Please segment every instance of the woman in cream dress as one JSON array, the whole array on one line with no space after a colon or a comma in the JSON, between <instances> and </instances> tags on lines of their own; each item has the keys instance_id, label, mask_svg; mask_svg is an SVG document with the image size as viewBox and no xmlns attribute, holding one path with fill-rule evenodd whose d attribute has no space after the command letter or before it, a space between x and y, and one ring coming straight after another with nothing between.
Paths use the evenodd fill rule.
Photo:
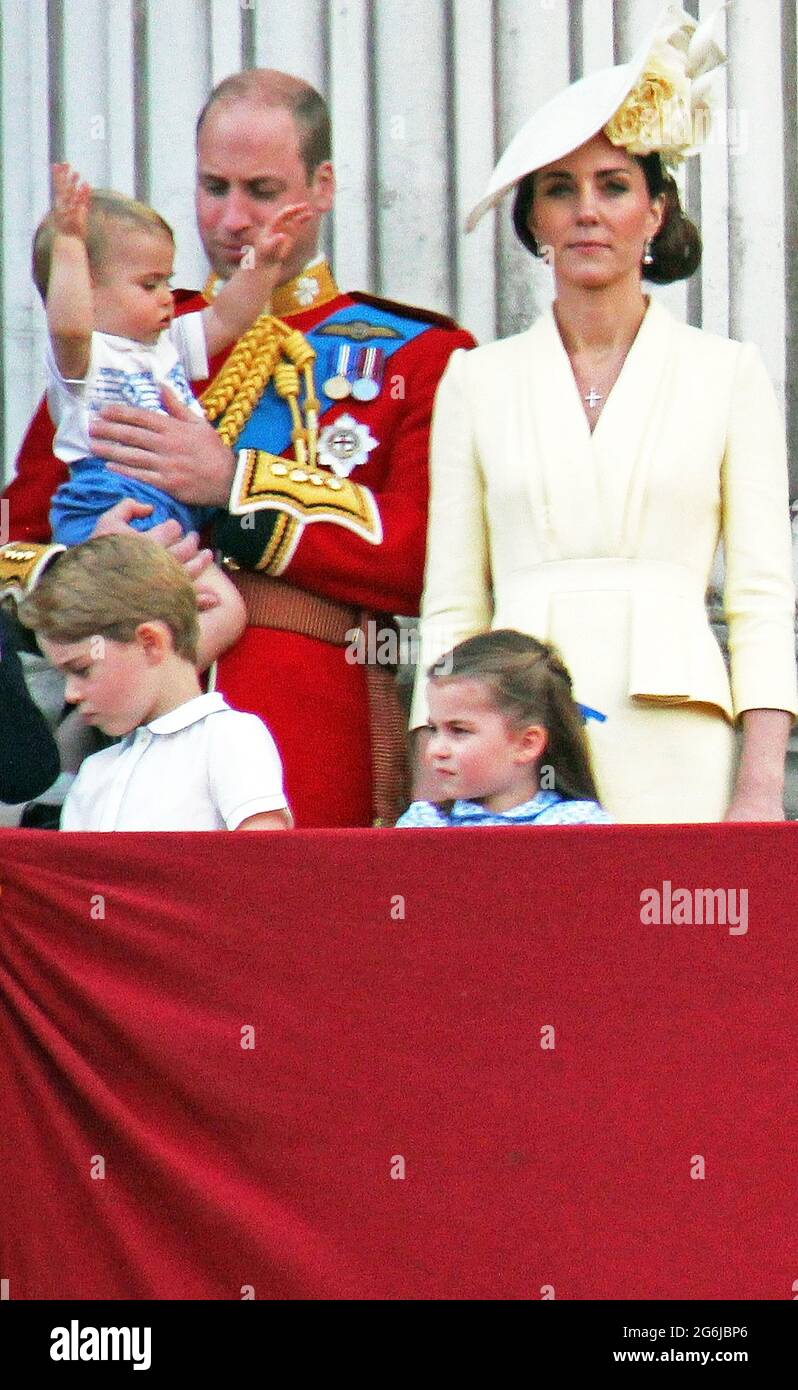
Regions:
<instances>
[{"instance_id":1,"label":"woman in cream dress","mask_svg":"<svg viewBox=\"0 0 798 1390\"><path fill-rule=\"evenodd\" d=\"M489 627L514 627L557 644L573 676L575 698L606 717L587 721L601 801L618 820L632 822L782 818L784 758L796 700L790 534L783 424L758 349L687 327L642 290L642 277L662 283L690 274L700 259L700 242L662 160L693 152L695 108L707 98L695 71L713 67L723 56L689 16L671 9L653 38L630 64L584 78L538 112L510 145L470 223L514 186L514 222L523 242L553 265L556 301L525 333L452 358L438 391L431 446L432 483L426 584L422 611L422 655L413 722L424 723L424 670L438 655L465 637ZM723 541L731 680L708 622L704 597L718 541ZM735 778L734 720L742 724L743 748Z\"/></svg>"}]
</instances>

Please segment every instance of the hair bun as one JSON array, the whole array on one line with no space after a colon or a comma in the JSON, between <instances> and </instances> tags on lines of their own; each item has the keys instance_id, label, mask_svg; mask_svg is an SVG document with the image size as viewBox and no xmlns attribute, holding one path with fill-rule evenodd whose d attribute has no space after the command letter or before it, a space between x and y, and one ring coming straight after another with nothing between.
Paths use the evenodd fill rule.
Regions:
<instances>
[{"instance_id":1,"label":"hair bun","mask_svg":"<svg viewBox=\"0 0 798 1390\"><path fill-rule=\"evenodd\" d=\"M702 254L702 241L698 229L682 208L678 188L672 175L662 170L659 154L654 154L641 159L652 196L664 195L665 208L660 230L651 242L652 263L643 268L644 278L654 284L667 284L691 276L699 266ZM648 161L655 161L659 169L659 179L652 166L653 178L649 176Z\"/></svg>"}]
</instances>

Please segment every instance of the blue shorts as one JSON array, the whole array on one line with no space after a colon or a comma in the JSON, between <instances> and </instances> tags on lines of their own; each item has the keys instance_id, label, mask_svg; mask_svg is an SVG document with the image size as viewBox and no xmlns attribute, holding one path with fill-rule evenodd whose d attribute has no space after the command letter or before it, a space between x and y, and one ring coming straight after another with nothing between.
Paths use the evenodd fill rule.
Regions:
<instances>
[{"instance_id":1,"label":"blue shorts","mask_svg":"<svg viewBox=\"0 0 798 1390\"><path fill-rule=\"evenodd\" d=\"M208 507L193 507L175 500L151 485L110 472L103 460L90 456L70 464L70 480L59 487L51 500L50 525L54 541L70 548L90 538L101 515L125 497L153 506L151 515L133 520L129 523L135 530L146 531L166 520L177 520L184 532L204 528L219 509Z\"/></svg>"}]
</instances>

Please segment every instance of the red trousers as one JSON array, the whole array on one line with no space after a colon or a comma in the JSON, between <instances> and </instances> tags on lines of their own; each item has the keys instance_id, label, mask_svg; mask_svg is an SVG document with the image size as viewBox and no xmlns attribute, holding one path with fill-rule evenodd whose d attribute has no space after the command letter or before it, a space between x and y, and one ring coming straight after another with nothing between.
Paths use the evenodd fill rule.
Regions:
<instances>
[{"instance_id":1,"label":"red trousers","mask_svg":"<svg viewBox=\"0 0 798 1390\"><path fill-rule=\"evenodd\" d=\"M372 822L372 775L367 698L364 667L346 662L345 648L289 632L250 626L236 645L219 660L216 687L234 708L259 715L269 727L283 759L286 793L298 828L370 826Z\"/></svg>"}]
</instances>

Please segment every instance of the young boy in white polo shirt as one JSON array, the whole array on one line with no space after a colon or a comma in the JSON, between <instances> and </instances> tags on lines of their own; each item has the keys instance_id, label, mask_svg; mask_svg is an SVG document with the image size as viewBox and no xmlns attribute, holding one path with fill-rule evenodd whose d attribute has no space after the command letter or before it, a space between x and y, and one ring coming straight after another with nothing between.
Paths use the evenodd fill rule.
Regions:
<instances>
[{"instance_id":1,"label":"young boy in white polo shirt","mask_svg":"<svg viewBox=\"0 0 798 1390\"><path fill-rule=\"evenodd\" d=\"M66 700L77 705L85 720L122 741L87 758L65 800L60 828L67 830L250 830L290 828L292 820L284 792L280 757L270 733L258 717L229 709L220 693L202 694L195 666L198 630L195 588L169 552L146 536L125 534L96 538L60 554L19 609L20 620L35 631L45 657L66 675Z\"/></svg>"}]
</instances>

